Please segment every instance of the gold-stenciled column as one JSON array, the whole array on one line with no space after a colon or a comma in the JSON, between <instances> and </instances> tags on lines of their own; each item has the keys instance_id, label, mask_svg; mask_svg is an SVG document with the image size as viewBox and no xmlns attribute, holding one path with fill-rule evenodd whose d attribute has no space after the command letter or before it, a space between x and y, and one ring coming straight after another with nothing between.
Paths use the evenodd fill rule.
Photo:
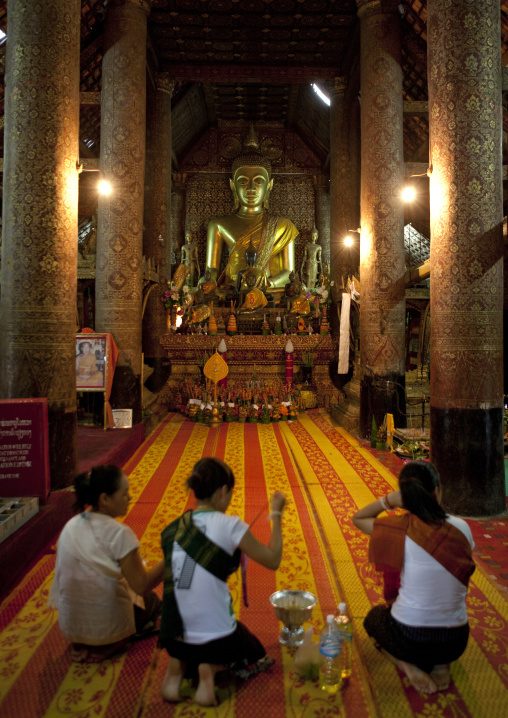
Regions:
<instances>
[{"instance_id":1,"label":"gold-stenciled column","mask_svg":"<svg viewBox=\"0 0 508 718\"><path fill-rule=\"evenodd\" d=\"M133 423L141 422L142 289L142 247L145 159L146 95L146 57L147 17L150 7L148 0L114 0L108 4L104 36L104 54L102 64L101 123L101 166L112 186L111 195L100 199L98 213L96 297L96 331L112 332L118 348L118 358L110 401L113 408L133 408Z\"/></svg>"},{"instance_id":2,"label":"gold-stenciled column","mask_svg":"<svg viewBox=\"0 0 508 718\"><path fill-rule=\"evenodd\" d=\"M431 245L431 457L440 472L445 504L452 512L468 515L490 515L505 510L503 442L503 356L502 333L503 285L503 238L501 62L499 3L492 0L478 0L454 4L452 17L447 3L428 0L428 12L430 153L432 169L430 181Z\"/></svg>"},{"instance_id":3,"label":"gold-stenciled column","mask_svg":"<svg viewBox=\"0 0 508 718\"><path fill-rule=\"evenodd\" d=\"M330 277L334 282L337 290L341 289L347 278L347 255L345 251L344 240L348 231L349 199L348 191L349 183L348 174L349 164L347 124L345 120L345 102L346 82L344 77L336 77L330 87L330 193Z\"/></svg>"},{"instance_id":4,"label":"gold-stenciled column","mask_svg":"<svg viewBox=\"0 0 508 718\"><path fill-rule=\"evenodd\" d=\"M379 427L387 412L393 413L396 427L405 426L405 297L402 189L403 177L403 103L400 35L397 3L377 0L357 0L361 29L361 220L360 261L361 294L360 307L360 348L361 362L360 429L362 437L370 436L373 415Z\"/></svg>"},{"instance_id":5,"label":"gold-stenciled column","mask_svg":"<svg viewBox=\"0 0 508 718\"><path fill-rule=\"evenodd\" d=\"M149 380L150 391L158 391L164 383L169 373L170 364L160 343L160 336L167 332L166 317L163 301L163 295L168 286L167 281L171 267L171 165L172 161L171 108L171 98L174 86L168 73L155 73L155 89L148 92L147 137L147 150L144 215L144 236L143 240L144 256L155 261L159 270L159 284L150 290L143 318L143 350L145 363L154 370Z\"/></svg>"},{"instance_id":6,"label":"gold-stenciled column","mask_svg":"<svg viewBox=\"0 0 508 718\"><path fill-rule=\"evenodd\" d=\"M352 97L353 91L346 83L345 78L336 77L330 87L330 260L331 264L330 275L335 284L334 295L340 297L342 289L345 288L348 275L358 274L360 235L349 231L358 227L359 221L359 154L355 135L359 131L354 127L355 115L355 105L358 101L356 97ZM354 242L353 246L346 246L345 239L349 234ZM331 312L330 318L333 326L337 319L335 312Z\"/></svg>"},{"instance_id":7,"label":"gold-stenciled column","mask_svg":"<svg viewBox=\"0 0 508 718\"><path fill-rule=\"evenodd\" d=\"M76 328L78 171L80 0L54 0L51 4L30 0L9 2L9 29L6 53L3 197L2 284L0 315L0 398L48 398L51 485L54 490L71 484L77 467L75 341Z\"/></svg>"}]
</instances>

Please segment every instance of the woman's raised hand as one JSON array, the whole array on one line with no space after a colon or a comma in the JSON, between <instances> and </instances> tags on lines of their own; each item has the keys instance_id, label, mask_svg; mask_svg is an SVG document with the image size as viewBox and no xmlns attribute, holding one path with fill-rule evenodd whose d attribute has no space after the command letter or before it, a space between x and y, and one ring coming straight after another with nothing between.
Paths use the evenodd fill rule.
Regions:
<instances>
[{"instance_id":1,"label":"woman's raised hand","mask_svg":"<svg viewBox=\"0 0 508 718\"><path fill-rule=\"evenodd\" d=\"M282 512L285 506L286 502L286 498L284 494L279 491L275 491L271 498L271 511L278 511Z\"/></svg>"}]
</instances>

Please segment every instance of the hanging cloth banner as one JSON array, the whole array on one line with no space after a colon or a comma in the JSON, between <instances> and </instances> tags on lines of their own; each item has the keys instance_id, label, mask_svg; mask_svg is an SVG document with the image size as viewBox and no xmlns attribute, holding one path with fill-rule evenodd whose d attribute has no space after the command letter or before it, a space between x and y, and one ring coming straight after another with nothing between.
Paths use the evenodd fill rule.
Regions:
<instances>
[{"instance_id":1,"label":"hanging cloth banner","mask_svg":"<svg viewBox=\"0 0 508 718\"><path fill-rule=\"evenodd\" d=\"M339 349L338 374L347 374L349 370L349 347L350 343L349 339L350 327L350 314L351 298L348 293L342 293L342 304L340 320L340 336Z\"/></svg>"}]
</instances>

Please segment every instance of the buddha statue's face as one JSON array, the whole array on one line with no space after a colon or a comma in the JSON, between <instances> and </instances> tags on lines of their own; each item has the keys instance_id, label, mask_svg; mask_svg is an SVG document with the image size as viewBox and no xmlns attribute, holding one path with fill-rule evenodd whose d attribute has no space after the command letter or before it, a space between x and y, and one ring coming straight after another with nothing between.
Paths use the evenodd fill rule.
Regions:
<instances>
[{"instance_id":1,"label":"buddha statue's face","mask_svg":"<svg viewBox=\"0 0 508 718\"><path fill-rule=\"evenodd\" d=\"M311 233L311 239L313 243L317 243L316 242L318 238L318 232L319 231L315 230Z\"/></svg>"},{"instance_id":2,"label":"buddha statue's face","mask_svg":"<svg viewBox=\"0 0 508 718\"><path fill-rule=\"evenodd\" d=\"M271 189L274 181L270 180L267 172L265 168L258 166L245 166L237 169L235 173L234 179L230 181L231 187L236 194L238 198L241 209L256 211L262 210L263 205L263 201Z\"/></svg>"}]
</instances>

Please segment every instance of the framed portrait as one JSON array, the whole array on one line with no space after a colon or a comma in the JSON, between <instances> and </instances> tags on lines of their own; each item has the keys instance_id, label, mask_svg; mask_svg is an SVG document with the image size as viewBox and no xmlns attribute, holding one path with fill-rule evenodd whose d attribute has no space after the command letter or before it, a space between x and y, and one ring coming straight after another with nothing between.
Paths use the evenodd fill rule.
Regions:
<instances>
[{"instance_id":1,"label":"framed portrait","mask_svg":"<svg viewBox=\"0 0 508 718\"><path fill-rule=\"evenodd\" d=\"M107 336L104 334L87 334L76 334L76 389L82 391L105 391L107 384L107 371L108 367L107 344Z\"/></svg>"}]
</instances>

